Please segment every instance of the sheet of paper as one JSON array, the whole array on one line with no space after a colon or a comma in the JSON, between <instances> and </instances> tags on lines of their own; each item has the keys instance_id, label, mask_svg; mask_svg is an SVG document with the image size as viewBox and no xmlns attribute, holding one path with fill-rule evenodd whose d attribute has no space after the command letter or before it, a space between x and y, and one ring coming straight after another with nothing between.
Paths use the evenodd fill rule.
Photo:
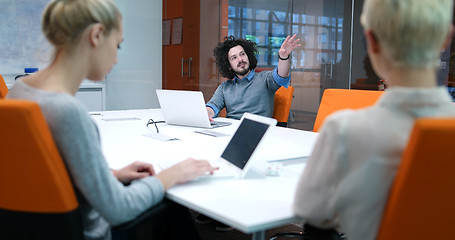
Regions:
<instances>
[{"instance_id":1,"label":"sheet of paper","mask_svg":"<svg viewBox=\"0 0 455 240\"><path fill-rule=\"evenodd\" d=\"M120 118L104 118L101 120L108 121L126 121L137 120L141 120L140 118L134 117L122 117Z\"/></svg>"},{"instance_id":2,"label":"sheet of paper","mask_svg":"<svg viewBox=\"0 0 455 240\"><path fill-rule=\"evenodd\" d=\"M171 141L178 140L180 139L170 136L160 133L149 133L147 134L143 134L143 136L151 138L156 140L163 141Z\"/></svg>"},{"instance_id":3,"label":"sheet of paper","mask_svg":"<svg viewBox=\"0 0 455 240\"><path fill-rule=\"evenodd\" d=\"M162 39L162 45L168 45L170 44L171 34L171 20L163 20L162 25L162 32L163 30Z\"/></svg>"},{"instance_id":4,"label":"sheet of paper","mask_svg":"<svg viewBox=\"0 0 455 240\"><path fill-rule=\"evenodd\" d=\"M172 37L171 43L175 45L178 44L182 44L182 40L183 24L183 18L175 18L174 20L173 18L172 34L171 39Z\"/></svg>"}]
</instances>

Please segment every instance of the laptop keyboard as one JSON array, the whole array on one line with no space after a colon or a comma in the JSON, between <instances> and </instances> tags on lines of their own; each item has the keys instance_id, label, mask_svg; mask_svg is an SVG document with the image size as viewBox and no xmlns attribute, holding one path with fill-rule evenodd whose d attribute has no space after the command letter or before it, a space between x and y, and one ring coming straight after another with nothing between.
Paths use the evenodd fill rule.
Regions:
<instances>
[{"instance_id":1,"label":"laptop keyboard","mask_svg":"<svg viewBox=\"0 0 455 240\"><path fill-rule=\"evenodd\" d=\"M229 163L223 160L216 160L214 161L210 161L211 165L215 167L216 167L220 168L212 173L211 175L208 171L205 175L200 176L194 180L201 180L220 179L224 179L228 178L230 179L234 178L239 177L240 174L239 169L233 166Z\"/></svg>"},{"instance_id":2,"label":"laptop keyboard","mask_svg":"<svg viewBox=\"0 0 455 240\"><path fill-rule=\"evenodd\" d=\"M213 172L213 175L232 175L232 171L230 171L230 168L226 166L221 166L223 167L219 167L219 169Z\"/></svg>"},{"instance_id":3,"label":"laptop keyboard","mask_svg":"<svg viewBox=\"0 0 455 240\"><path fill-rule=\"evenodd\" d=\"M227 122L215 121L211 121L210 123L212 127L218 127L227 126L232 124L231 122Z\"/></svg>"}]
</instances>

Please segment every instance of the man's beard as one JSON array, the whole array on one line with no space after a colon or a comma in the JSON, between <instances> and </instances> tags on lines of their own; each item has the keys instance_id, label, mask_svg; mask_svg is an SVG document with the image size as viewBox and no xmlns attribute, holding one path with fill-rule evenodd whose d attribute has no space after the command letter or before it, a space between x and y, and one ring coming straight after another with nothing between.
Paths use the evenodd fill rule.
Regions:
<instances>
[{"instance_id":1,"label":"man's beard","mask_svg":"<svg viewBox=\"0 0 455 240\"><path fill-rule=\"evenodd\" d=\"M234 71L234 73L238 76L243 76L248 73L249 69L248 67L247 69L245 69L241 71Z\"/></svg>"},{"instance_id":2,"label":"man's beard","mask_svg":"<svg viewBox=\"0 0 455 240\"><path fill-rule=\"evenodd\" d=\"M233 70L236 75L239 76L243 76L248 73L250 69L249 70L249 64L245 62L244 61L244 65L247 66L248 66L248 68L244 68L243 70L239 71Z\"/></svg>"}]
</instances>

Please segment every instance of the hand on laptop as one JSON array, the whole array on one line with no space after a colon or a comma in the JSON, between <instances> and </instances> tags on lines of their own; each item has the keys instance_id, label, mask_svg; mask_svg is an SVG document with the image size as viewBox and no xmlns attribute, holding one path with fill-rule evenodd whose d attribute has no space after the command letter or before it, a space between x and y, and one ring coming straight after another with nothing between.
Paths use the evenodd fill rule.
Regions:
<instances>
[{"instance_id":1,"label":"hand on laptop","mask_svg":"<svg viewBox=\"0 0 455 240\"><path fill-rule=\"evenodd\" d=\"M206 174L207 172L211 174L219 168L212 167L208 161L202 160L198 160L191 158L189 158L171 167L165 169L155 176L162 182L165 190L169 189L171 187L176 184L184 183L197 177Z\"/></svg>"},{"instance_id":2,"label":"hand on laptop","mask_svg":"<svg viewBox=\"0 0 455 240\"><path fill-rule=\"evenodd\" d=\"M124 184L127 184L134 180L153 175L155 175L155 171L152 165L148 163L137 161L134 162L120 169L116 170L112 170L112 171L114 175L118 180Z\"/></svg>"},{"instance_id":3,"label":"hand on laptop","mask_svg":"<svg viewBox=\"0 0 455 240\"><path fill-rule=\"evenodd\" d=\"M210 121L214 121L213 118L215 115L215 114L214 110L210 107L206 107L209 118Z\"/></svg>"}]
</instances>

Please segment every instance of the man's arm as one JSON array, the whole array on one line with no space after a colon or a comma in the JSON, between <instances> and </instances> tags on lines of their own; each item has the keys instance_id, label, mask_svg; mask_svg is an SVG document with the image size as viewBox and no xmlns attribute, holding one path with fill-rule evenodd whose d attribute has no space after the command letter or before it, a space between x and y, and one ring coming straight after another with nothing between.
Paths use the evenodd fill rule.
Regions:
<instances>
[{"instance_id":1,"label":"man's arm","mask_svg":"<svg viewBox=\"0 0 455 240\"><path fill-rule=\"evenodd\" d=\"M301 46L302 45L298 43L300 39L294 39L296 38L296 34L295 33L292 37L288 36L287 36L285 40L282 44L280 49L278 53L279 55L278 67L278 72L279 76L284 77L288 77L291 65L289 57L290 57L290 55L294 49Z\"/></svg>"},{"instance_id":2,"label":"man's arm","mask_svg":"<svg viewBox=\"0 0 455 240\"><path fill-rule=\"evenodd\" d=\"M226 82L222 82L217 88L211 99L207 102L206 107L209 117L210 118L216 117L218 115L219 111L223 109L225 107L225 103L223 93L223 87L225 83Z\"/></svg>"}]
</instances>

